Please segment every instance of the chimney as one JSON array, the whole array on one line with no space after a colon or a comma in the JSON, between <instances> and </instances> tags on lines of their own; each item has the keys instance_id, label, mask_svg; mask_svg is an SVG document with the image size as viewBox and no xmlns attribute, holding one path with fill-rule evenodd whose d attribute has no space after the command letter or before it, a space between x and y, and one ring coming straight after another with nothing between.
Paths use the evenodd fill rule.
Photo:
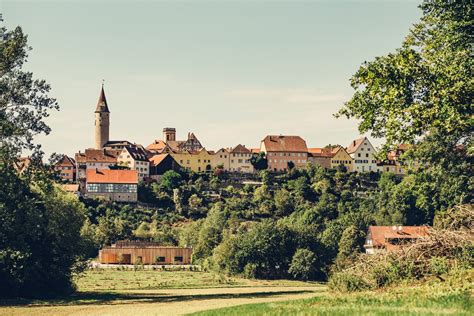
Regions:
<instances>
[{"instance_id":1,"label":"chimney","mask_svg":"<svg viewBox=\"0 0 474 316\"><path fill-rule=\"evenodd\" d=\"M356 145L356 141L354 139L353 144L354 147Z\"/></svg>"}]
</instances>

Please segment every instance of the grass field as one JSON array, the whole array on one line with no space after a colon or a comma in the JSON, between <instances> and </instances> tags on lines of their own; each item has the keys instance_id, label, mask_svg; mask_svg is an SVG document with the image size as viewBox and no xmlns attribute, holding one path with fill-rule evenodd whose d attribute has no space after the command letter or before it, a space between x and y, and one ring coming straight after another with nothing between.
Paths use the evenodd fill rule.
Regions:
<instances>
[{"instance_id":1,"label":"grass field","mask_svg":"<svg viewBox=\"0 0 474 316\"><path fill-rule=\"evenodd\" d=\"M307 286L312 283L288 280L249 280L245 279L228 277L208 272L145 270L140 270L136 271L130 270L104 269L86 271L84 276L80 278L76 281L78 288L81 292L103 292L133 290L175 289L212 288L245 287L286 286Z\"/></svg>"},{"instance_id":2,"label":"grass field","mask_svg":"<svg viewBox=\"0 0 474 316\"><path fill-rule=\"evenodd\" d=\"M319 295L309 299L288 301L284 302L252 304L195 313L196 316L249 315L374 315L474 315L472 291L468 289L460 290L453 290L443 285L431 286L403 287L396 287L385 291L365 292L354 294L333 294Z\"/></svg>"},{"instance_id":3,"label":"grass field","mask_svg":"<svg viewBox=\"0 0 474 316\"><path fill-rule=\"evenodd\" d=\"M48 300L8 300L0 301L0 315L178 315L192 313L199 315L356 315L360 314L379 315L473 315L472 298L472 289L454 290L441 283L427 286L393 288L389 290L345 295L328 293L325 284L284 280L274 280L270 281L229 278L206 272L101 269L87 271L83 277L77 280L78 292L71 296L60 299Z\"/></svg>"},{"instance_id":4,"label":"grass field","mask_svg":"<svg viewBox=\"0 0 474 316\"><path fill-rule=\"evenodd\" d=\"M83 276L77 280L78 292L72 296L51 300L8 300L0 301L0 315L152 315L180 315L210 309L215 309L243 304L269 302L274 302L312 297L318 293L325 293L326 287L322 284L285 280L274 280L270 281L229 278L206 272L137 270L100 269L87 271Z\"/></svg>"}]
</instances>

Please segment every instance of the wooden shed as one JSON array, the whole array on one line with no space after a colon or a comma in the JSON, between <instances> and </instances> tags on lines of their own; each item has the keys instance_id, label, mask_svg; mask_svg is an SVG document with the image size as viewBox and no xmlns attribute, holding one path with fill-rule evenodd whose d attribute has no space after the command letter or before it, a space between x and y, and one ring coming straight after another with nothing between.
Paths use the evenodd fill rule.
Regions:
<instances>
[{"instance_id":1,"label":"wooden shed","mask_svg":"<svg viewBox=\"0 0 474 316\"><path fill-rule=\"evenodd\" d=\"M109 247L105 247L99 251L99 262L103 264L143 264L147 265L151 264L164 265L186 265L191 263L192 248L186 247L161 246L157 243L152 242L134 241L119 241L115 244L113 244Z\"/></svg>"}]
</instances>

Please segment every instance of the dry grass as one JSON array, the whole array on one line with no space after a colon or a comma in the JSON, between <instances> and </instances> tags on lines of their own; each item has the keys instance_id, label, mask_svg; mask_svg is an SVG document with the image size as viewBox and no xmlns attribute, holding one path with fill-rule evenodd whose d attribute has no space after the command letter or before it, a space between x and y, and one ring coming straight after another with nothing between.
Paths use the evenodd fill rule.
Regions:
<instances>
[{"instance_id":1,"label":"dry grass","mask_svg":"<svg viewBox=\"0 0 474 316\"><path fill-rule=\"evenodd\" d=\"M119 270L103 269L88 271L83 278L78 280L79 291L76 295L60 299L45 301L34 301L20 300L3 302L4 307L0 307L0 315L132 315L175 315L244 304L255 303L272 302L313 297L317 293L323 293L327 287L318 284L284 280L267 281L232 278L225 278L211 273L201 272L180 271L168 272L148 270Z\"/></svg>"}]
</instances>

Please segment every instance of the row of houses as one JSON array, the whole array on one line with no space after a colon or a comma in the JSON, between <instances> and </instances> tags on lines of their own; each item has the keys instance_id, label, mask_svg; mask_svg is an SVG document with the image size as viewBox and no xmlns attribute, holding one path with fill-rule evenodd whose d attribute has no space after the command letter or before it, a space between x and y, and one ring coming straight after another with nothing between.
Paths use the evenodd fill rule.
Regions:
<instances>
[{"instance_id":1,"label":"row of houses","mask_svg":"<svg viewBox=\"0 0 474 316\"><path fill-rule=\"evenodd\" d=\"M65 156L55 165L61 178L68 181L80 180L86 178L86 169L109 169L114 168L136 170L139 181L149 178L157 178L166 170L183 168L190 171L199 172L213 171L218 168L225 171L249 173L256 172L251 162L252 156L263 152L266 157L269 170L277 172L287 171L291 165L297 168L303 168L309 163L326 168L335 168L341 164L350 172L392 172L396 174L404 174L406 170L400 158L409 147L403 145L399 146L395 151L391 152L385 161L378 161L375 157L375 150L368 138L364 137L354 140L348 147L336 146L328 146L324 148L308 148L304 139L298 136L270 135L262 139L260 148L249 148L240 144L231 148L222 148L216 151L205 150L204 146L193 151L174 149L162 140L156 141L146 147L125 141L106 143L102 149L87 149L83 152L76 153L75 158Z\"/></svg>"},{"instance_id":2,"label":"row of houses","mask_svg":"<svg viewBox=\"0 0 474 316\"><path fill-rule=\"evenodd\" d=\"M110 112L103 86L94 112L95 122L94 126L95 146L76 153L74 157L64 156L55 165L59 177L65 181L79 184L81 192L90 196L103 196L108 199L123 201L136 201L136 187L140 181L158 180L162 174L168 170L184 169L195 172L212 172L217 169L230 172L251 173L256 172L250 160L253 156L263 154L267 162L268 169L274 172L284 172L291 168L304 168L309 163L326 168L335 168L343 164L349 172L380 172L389 171L402 175L405 171L399 158L408 147L400 146L388 156L386 161L377 161L375 157L375 149L367 137L362 137L351 142L347 147L330 145L323 148L308 147L306 141L299 136L281 135L268 135L263 138L258 148L248 148L242 144L213 151L205 148L194 133L188 133L186 139L178 141L175 128L169 127L163 129L163 138L155 140L145 147L126 140L109 140Z\"/></svg>"}]
</instances>

